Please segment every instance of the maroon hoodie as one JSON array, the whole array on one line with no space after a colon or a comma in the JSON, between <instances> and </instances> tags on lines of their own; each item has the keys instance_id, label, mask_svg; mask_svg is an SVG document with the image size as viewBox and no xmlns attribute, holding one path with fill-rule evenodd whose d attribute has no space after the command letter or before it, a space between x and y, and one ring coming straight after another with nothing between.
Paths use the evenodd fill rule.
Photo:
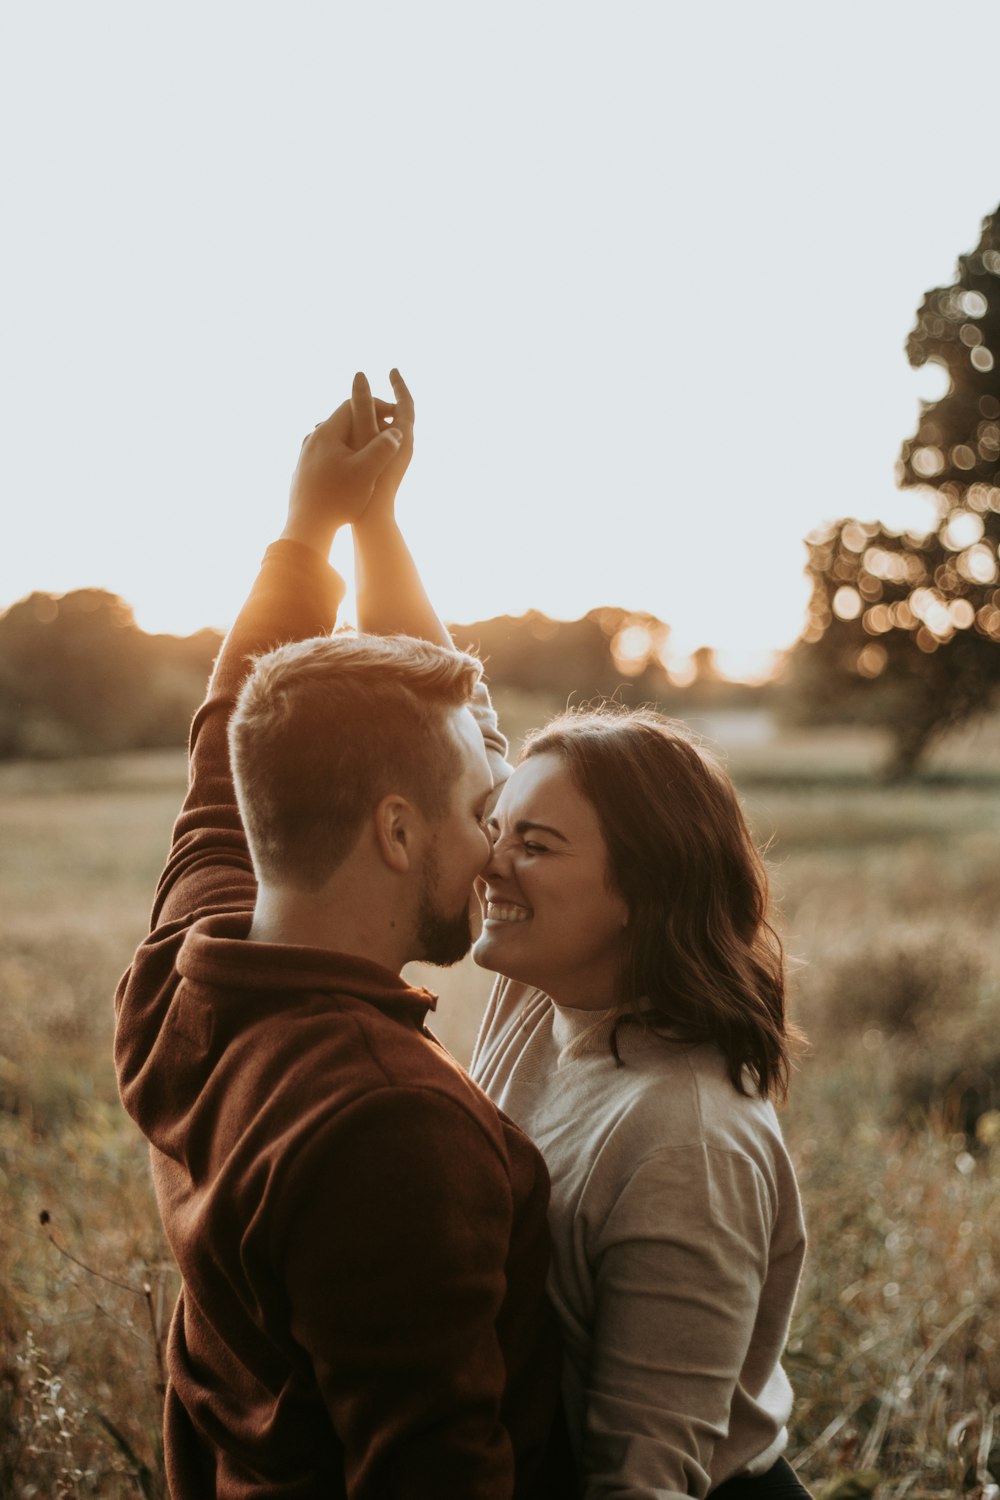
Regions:
<instances>
[{"instance_id":1,"label":"maroon hoodie","mask_svg":"<svg viewBox=\"0 0 1000 1500\"><path fill-rule=\"evenodd\" d=\"M536 1148L489 1101L424 1027L434 997L374 963L335 952L248 942L256 885L229 772L226 724L250 654L331 630L343 586L316 554L294 542L271 546L260 576L223 649L192 730L190 786L155 899L150 932L118 989L116 1059L123 1103L150 1141L157 1201L183 1283L169 1338L165 1433L167 1471L173 1500L351 1497L355 1500L550 1500L573 1493L559 1402L560 1350L544 1287L548 1261L547 1174Z\"/></svg>"}]
</instances>

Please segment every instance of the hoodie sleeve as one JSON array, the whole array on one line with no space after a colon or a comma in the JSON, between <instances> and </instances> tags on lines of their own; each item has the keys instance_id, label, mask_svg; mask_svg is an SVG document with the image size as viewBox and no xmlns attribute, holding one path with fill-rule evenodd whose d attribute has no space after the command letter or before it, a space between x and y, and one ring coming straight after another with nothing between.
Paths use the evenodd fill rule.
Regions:
<instances>
[{"instance_id":1,"label":"hoodie sleeve","mask_svg":"<svg viewBox=\"0 0 1000 1500\"><path fill-rule=\"evenodd\" d=\"M235 796L229 761L227 726L237 696L254 658L284 643L329 634L336 622L336 612L344 591L343 582L315 552L299 543L282 540L269 546L255 584L221 650L210 681L207 696L193 722L190 742L188 794L174 829L170 856L156 892L151 927L178 920L190 923L194 916L255 900L256 885Z\"/></svg>"},{"instance_id":2,"label":"hoodie sleeve","mask_svg":"<svg viewBox=\"0 0 1000 1500\"><path fill-rule=\"evenodd\" d=\"M216 662L205 699L194 718L190 736L188 793L173 831L170 852L155 895L148 938L138 950L116 993L116 1061L122 1088L142 1064L161 1022L176 981L176 958L187 931L196 919L217 912L251 911L256 894L256 882L238 810L229 764L227 725L238 691L255 656L284 643L330 633L345 589L339 576L309 547L284 539L268 547L260 572Z\"/></svg>"}]
</instances>

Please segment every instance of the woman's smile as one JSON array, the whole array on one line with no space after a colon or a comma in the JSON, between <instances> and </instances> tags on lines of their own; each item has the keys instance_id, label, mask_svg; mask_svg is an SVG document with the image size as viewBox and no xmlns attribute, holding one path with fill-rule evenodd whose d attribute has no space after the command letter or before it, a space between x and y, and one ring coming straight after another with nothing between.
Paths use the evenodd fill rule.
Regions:
<instances>
[{"instance_id":1,"label":"woman's smile","mask_svg":"<svg viewBox=\"0 0 1000 1500\"><path fill-rule=\"evenodd\" d=\"M527 907L498 898L492 897L487 893L485 900L485 921L499 923L519 923L527 921L533 915Z\"/></svg>"}]
</instances>

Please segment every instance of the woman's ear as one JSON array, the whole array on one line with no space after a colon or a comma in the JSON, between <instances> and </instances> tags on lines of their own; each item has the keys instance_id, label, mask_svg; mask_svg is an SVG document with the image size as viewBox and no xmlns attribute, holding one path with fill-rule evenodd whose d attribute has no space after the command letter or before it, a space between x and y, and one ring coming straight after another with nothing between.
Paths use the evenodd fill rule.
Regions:
<instances>
[{"instance_id":1,"label":"woman's ear","mask_svg":"<svg viewBox=\"0 0 1000 1500\"><path fill-rule=\"evenodd\" d=\"M385 863L396 873L405 874L410 869L414 851L415 815L412 805L408 800L397 794L387 794L377 805L374 815L374 830L378 849Z\"/></svg>"}]
</instances>

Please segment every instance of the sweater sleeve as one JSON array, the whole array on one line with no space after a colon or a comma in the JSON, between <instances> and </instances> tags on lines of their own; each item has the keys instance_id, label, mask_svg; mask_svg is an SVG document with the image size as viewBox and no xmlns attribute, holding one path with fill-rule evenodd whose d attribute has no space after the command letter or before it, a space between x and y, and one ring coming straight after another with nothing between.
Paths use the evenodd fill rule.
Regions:
<instances>
[{"instance_id":1,"label":"sweater sleeve","mask_svg":"<svg viewBox=\"0 0 1000 1500\"><path fill-rule=\"evenodd\" d=\"M237 693L254 657L279 644L330 632L343 591L342 581L315 552L297 542L282 540L269 547L256 581L221 650L204 701L195 716L190 736L188 792L173 831L170 851L154 897L149 936L138 950L116 993L116 1059L121 1087L140 1069L158 1031L177 980L176 959L188 928L200 917L217 912L251 912L256 895L256 882L236 801L229 763L227 727Z\"/></svg>"},{"instance_id":2,"label":"sweater sleeve","mask_svg":"<svg viewBox=\"0 0 1000 1500\"><path fill-rule=\"evenodd\" d=\"M767 1269L772 1213L767 1187L757 1167L745 1156L700 1144L658 1151L641 1162L596 1233L593 1355L586 1392L583 1459L584 1500L663 1500L707 1495L713 1449L727 1434L734 1393L751 1341Z\"/></svg>"},{"instance_id":3,"label":"sweater sleeve","mask_svg":"<svg viewBox=\"0 0 1000 1500\"><path fill-rule=\"evenodd\" d=\"M509 1183L496 1147L460 1105L443 1095L395 1087L374 1092L314 1135L295 1174L278 1257L290 1302L292 1335L305 1350L343 1449L346 1492L351 1500L424 1500L453 1496L468 1500L509 1500L515 1485L511 1443L500 1416L506 1369L495 1326L505 1291L504 1255L511 1231L512 1206Z\"/></svg>"},{"instance_id":4,"label":"sweater sleeve","mask_svg":"<svg viewBox=\"0 0 1000 1500\"><path fill-rule=\"evenodd\" d=\"M500 790L514 770L508 758L508 743L500 729L497 715L485 679L480 678L469 706L483 737L485 748L493 779L493 794L491 805L495 803Z\"/></svg>"}]
</instances>

